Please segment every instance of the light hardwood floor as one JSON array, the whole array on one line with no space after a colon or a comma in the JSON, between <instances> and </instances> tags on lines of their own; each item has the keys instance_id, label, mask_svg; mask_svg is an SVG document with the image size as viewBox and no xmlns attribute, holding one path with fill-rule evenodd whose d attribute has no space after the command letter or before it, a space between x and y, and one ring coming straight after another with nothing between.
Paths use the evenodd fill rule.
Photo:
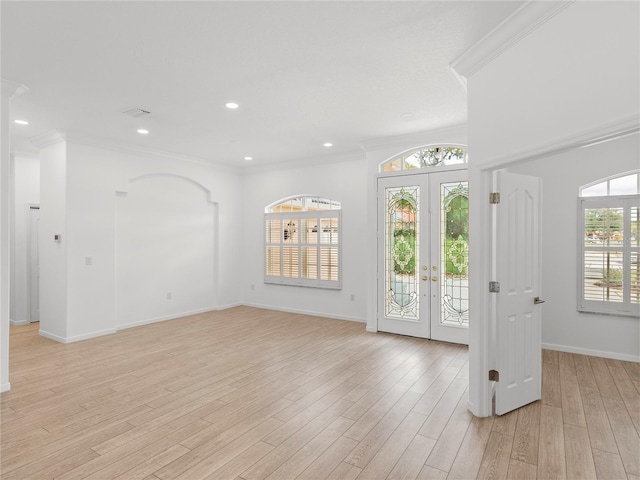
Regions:
<instances>
[{"instance_id":1,"label":"light hardwood floor","mask_svg":"<svg viewBox=\"0 0 640 480\"><path fill-rule=\"evenodd\" d=\"M504 416L482 419L473 417L466 409L468 373L467 347L392 335L366 333L363 324L243 307L144 326L65 346L38 336L37 324L11 328L11 391L2 394L1 479L217 479L306 479L310 480L526 478L637 479L640 475L640 364L550 351L543 351L543 400Z\"/></svg>"}]
</instances>

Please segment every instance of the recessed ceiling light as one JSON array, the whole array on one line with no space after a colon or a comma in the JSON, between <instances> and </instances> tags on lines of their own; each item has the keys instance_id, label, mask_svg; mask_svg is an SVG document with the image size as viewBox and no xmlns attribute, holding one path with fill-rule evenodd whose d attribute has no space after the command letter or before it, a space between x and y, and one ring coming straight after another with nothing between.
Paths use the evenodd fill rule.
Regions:
<instances>
[{"instance_id":1,"label":"recessed ceiling light","mask_svg":"<svg viewBox=\"0 0 640 480\"><path fill-rule=\"evenodd\" d=\"M149 133L149 131L145 129L139 129L138 128L137 133L145 135Z\"/></svg>"},{"instance_id":2,"label":"recessed ceiling light","mask_svg":"<svg viewBox=\"0 0 640 480\"><path fill-rule=\"evenodd\" d=\"M329 142L326 142L322 145L325 147L332 147L333 145L333 144Z\"/></svg>"},{"instance_id":3,"label":"recessed ceiling light","mask_svg":"<svg viewBox=\"0 0 640 480\"><path fill-rule=\"evenodd\" d=\"M29 122L25 120L21 120L17 119L13 121L15 122L14 123L21 125L28 125L29 123Z\"/></svg>"},{"instance_id":4,"label":"recessed ceiling light","mask_svg":"<svg viewBox=\"0 0 640 480\"><path fill-rule=\"evenodd\" d=\"M253 157L249 156L245 156L244 159L245 160L250 161L248 160L253 160Z\"/></svg>"},{"instance_id":5,"label":"recessed ceiling light","mask_svg":"<svg viewBox=\"0 0 640 480\"><path fill-rule=\"evenodd\" d=\"M225 104L226 108L231 109L237 109L239 106L240 105L234 102L228 102Z\"/></svg>"}]
</instances>

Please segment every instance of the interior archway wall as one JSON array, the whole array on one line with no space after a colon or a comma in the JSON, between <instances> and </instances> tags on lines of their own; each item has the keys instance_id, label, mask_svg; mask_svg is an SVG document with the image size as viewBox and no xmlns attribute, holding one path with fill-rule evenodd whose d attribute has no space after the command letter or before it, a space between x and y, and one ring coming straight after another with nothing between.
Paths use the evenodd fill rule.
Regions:
<instances>
[{"instance_id":1,"label":"interior archway wall","mask_svg":"<svg viewBox=\"0 0 640 480\"><path fill-rule=\"evenodd\" d=\"M214 309L217 288L215 276L216 268L217 213L216 204L210 201L210 192L202 185L186 177L175 175L153 174L132 179L128 192L118 192L115 201L115 327L119 329L172 317L192 312Z\"/></svg>"}]
</instances>

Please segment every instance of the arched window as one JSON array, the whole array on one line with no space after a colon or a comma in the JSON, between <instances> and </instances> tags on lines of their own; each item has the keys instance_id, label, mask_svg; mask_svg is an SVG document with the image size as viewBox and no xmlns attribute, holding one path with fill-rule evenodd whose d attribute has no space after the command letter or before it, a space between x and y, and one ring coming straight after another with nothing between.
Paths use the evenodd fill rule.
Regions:
<instances>
[{"instance_id":1,"label":"arched window","mask_svg":"<svg viewBox=\"0 0 640 480\"><path fill-rule=\"evenodd\" d=\"M468 160L468 155L466 147L457 145L431 145L410 150L390 159L382 164L380 168L381 172L390 172L412 170L446 166L466 164Z\"/></svg>"},{"instance_id":2,"label":"arched window","mask_svg":"<svg viewBox=\"0 0 640 480\"><path fill-rule=\"evenodd\" d=\"M579 249L581 255L579 285L580 295L578 309L582 311L635 316L640 316L640 266L638 261L640 249L640 170L596 181L580 188Z\"/></svg>"},{"instance_id":3,"label":"arched window","mask_svg":"<svg viewBox=\"0 0 640 480\"><path fill-rule=\"evenodd\" d=\"M307 195L300 195L279 200L265 207L265 283L269 283L337 289L341 288L341 248L340 243L341 203L327 198Z\"/></svg>"}]
</instances>

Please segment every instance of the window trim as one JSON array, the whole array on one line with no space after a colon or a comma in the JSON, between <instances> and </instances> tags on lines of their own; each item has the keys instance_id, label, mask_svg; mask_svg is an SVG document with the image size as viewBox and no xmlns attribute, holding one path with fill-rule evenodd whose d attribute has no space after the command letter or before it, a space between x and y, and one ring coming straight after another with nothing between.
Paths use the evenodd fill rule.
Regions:
<instances>
[{"instance_id":1,"label":"window trim","mask_svg":"<svg viewBox=\"0 0 640 480\"><path fill-rule=\"evenodd\" d=\"M578 197L578 276L579 280L577 310L583 313L593 313L640 318L640 304L631 304L630 299L631 255L633 251L638 252L638 247L631 246L631 208L638 205L640 201L640 194L634 195L623 195ZM623 302L613 302L585 299L585 278L584 274L585 260L585 253L591 249L586 246L584 237L585 231L585 210L596 208L623 208L623 245L614 247L602 246L596 251L623 251ZM593 182L594 185L601 182Z\"/></svg>"},{"instance_id":2,"label":"window trim","mask_svg":"<svg viewBox=\"0 0 640 480\"><path fill-rule=\"evenodd\" d=\"M334 290L342 290L343 261L342 240L342 212L340 203L328 198L311 195L295 195L276 201L265 208L263 228L263 250L264 260L263 267L264 283L269 284L316 288ZM316 243L302 243L300 235L296 244L285 243L282 237L278 243L267 243L267 228L270 220L296 220L300 226L303 219L316 218L320 224L321 219L337 219L338 228L338 235L336 244L323 244L319 235ZM302 249L305 245L317 247L319 257L321 246L337 248L337 280L324 280L320 278L321 267L319 258L318 263L318 279L302 278ZM284 257L281 249L281 270L280 275L268 275L267 248L278 246L282 249L287 246L298 246L298 277L285 277L282 272ZM303 210L292 212L275 212L269 211L285 202L302 197ZM307 199L322 198L328 200L330 208L322 210L306 210Z\"/></svg>"}]
</instances>

